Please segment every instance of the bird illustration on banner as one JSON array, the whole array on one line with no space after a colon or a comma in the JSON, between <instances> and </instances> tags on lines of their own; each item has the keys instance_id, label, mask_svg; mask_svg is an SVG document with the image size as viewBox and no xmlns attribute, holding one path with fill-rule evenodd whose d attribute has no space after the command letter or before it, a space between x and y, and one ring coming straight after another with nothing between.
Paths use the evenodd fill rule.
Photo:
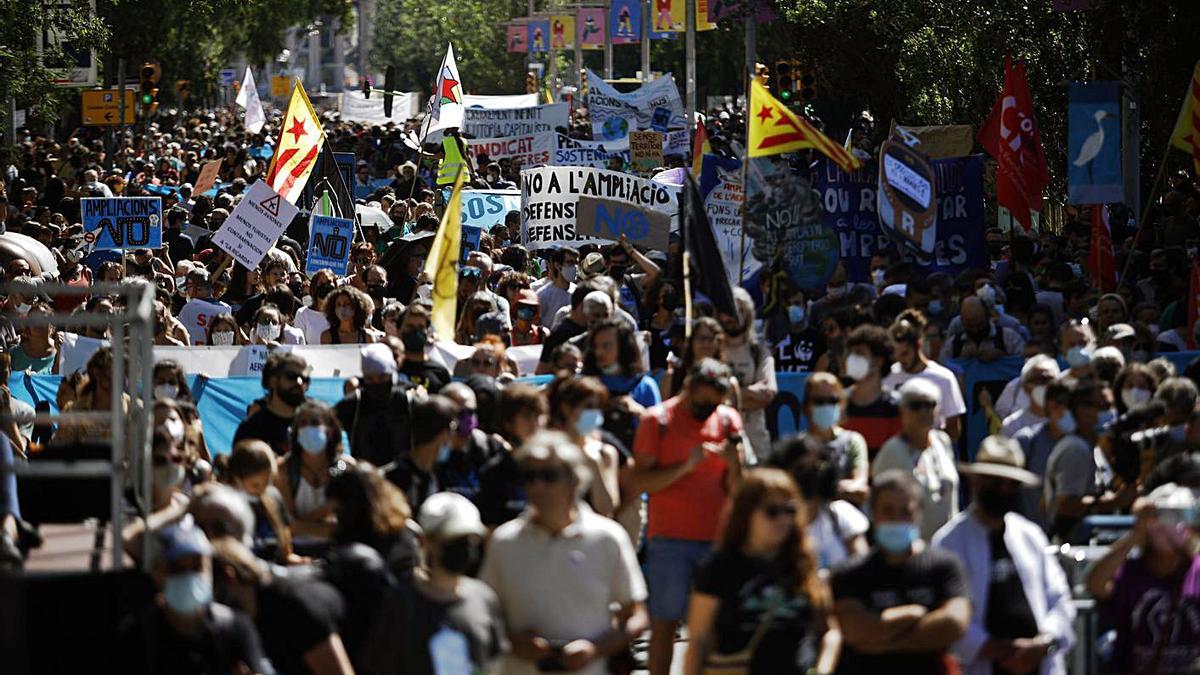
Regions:
<instances>
[{"instance_id":1,"label":"bird illustration on banner","mask_svg":"<svg viewBox=\"0 0 1200 675\"><path fill-rule=\"evenodd\" d=\"M1092 176L1092 163L1099 154L1105 143L1105 134L1103 121L1112 117L1106 110L1100 109L1093 114L1098 129L1088 136L1080 148L1078 155L1073 161L1073 165L1077 167L1088 166L1089 180Z\"/></svg>"}]
</instances>

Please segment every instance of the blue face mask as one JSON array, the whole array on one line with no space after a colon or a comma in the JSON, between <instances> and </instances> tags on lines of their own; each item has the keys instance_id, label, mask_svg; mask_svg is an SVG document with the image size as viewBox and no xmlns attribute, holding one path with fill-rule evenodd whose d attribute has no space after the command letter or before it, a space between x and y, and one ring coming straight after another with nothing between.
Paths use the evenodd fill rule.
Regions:
<instances>
[{"instance_id":1,"label":"blue face mask","mask_svg":"<svg viewBox=\"0 0 1200 675\"><path fill-rule=\"evenodd\" d=\"M813 426L822 429L830 429L839 421L841 412L839 404L823 404L814 406L811 410L810 420Z\"/></svg>"},{"instance_id":2,"label":"blue face mask","mask_svg":"<svg viewBox=\"0 0 1200 675\"><path fill-rule=\"evenodd\" d=\"M602 426L604 419L604 415L601 410L589 408L582 411L576 423L576 430L580 436L586 436Z\"/></svg>"},{"instance_id":3,"label":"blue face mask","mask_svg":"<svg viewBox=\"0 0 1200 675\"><path fill-rule=\"evenodd\" d=\"M164 598L168 607L177 614L184 615L191 615L200 612L212 602L212 588L210 583L198 572L169 575L165 581L163 589Z\"/></svg>"},{"instance_id":4,"label":"blue face mask","mask_svg":"<svg viewBox=\"0 0 1200 675\"><path fill-rule=\"evenodd\" d=\"M315 455L323 453L327 446L328 437L323 426L305 426L297 429L297 442L306 453Z\"/></svg>"},{"instance_id":5,"label":"blue face mask","mask_svg":"<svg viewBox=\"0 0 1200 675\"><path fill-rule=\"evenodd\" d=\"M789 320L791 324L796 325L802 324L805 320L806 316L806 311L804 305L789 305L788 312Z\"/></svg>"},{"instance_id":6,"label":"blue face mask","mask_svg":"<svg viewBox=\"0 0 1200 675\"><path fill-rule=\"evenodd\" d=\"M452 451L452 447L450 443L445 443L438 448L437 463L442 463L448 460Z\"/></svg>"},{"instance_id":7,"label":"blue face mask","mask_svg":"<svg viewBox=\"0 0 1200 675\"><path fill-rule=\"evenodd\" d=\"M930 315L938 316L944 311L943 303L940 299L933 299L928 304L927 310Z\"/></svg>"},{"instance_id":8,"label":"blue face mask","mask_svg":"<svg viewBox=\"0 0 1200 675\"><path fill-rule=\"evenodd\" d=\"M1071 368L1084 366L1090 364L1091 358L1091 353L1084 351L1083 347L1077 346L1069 349L1066 355L1066 359Z\"/></svg>"},{"instance_id":9,"label":"blue face mask","mask_svg":"<svg viewBox=\"0 0 1200 675\"><path fill-rule=\"evenodd\" d=\"M1099 413L1097 417L1097 423L1095 429L1096 433L1103 433L1106 427L1117 418L1117 413L1110 408Z\"/></svg>"},{"instance_id":10,"label":"blue face mask","mask_svg":"<svg viewBox=\"0 0 1200 675\"><path fill-rule=\"evenodd\" d=\"M912 545L919 537L919 532L916 525L912 523L890 522L885 522L876 524L875 539L877 543L884 551L894 554L904 553L910 550Z\"/></svg>"},{"instance_id":11,"label":"blue face mask","mask_svg":"<svg viewBox=\"0 0 1200 675\"><path fill-rule=\"evenodd\" d=\"M1075 432L1077 428L1076 422L1071 411L1066 411L1057 423L1058 430L1065 434L1071 434Z\"/></svg>"}]
</instances>

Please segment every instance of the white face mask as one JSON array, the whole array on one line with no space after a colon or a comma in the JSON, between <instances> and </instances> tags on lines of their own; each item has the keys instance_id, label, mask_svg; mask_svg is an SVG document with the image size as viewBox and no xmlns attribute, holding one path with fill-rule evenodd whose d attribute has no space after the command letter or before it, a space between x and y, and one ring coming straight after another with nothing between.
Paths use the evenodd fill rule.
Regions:
<instances>
[{"instance_id":1,"label":"white face mask","mask_svg":"<svg viewBox=\"0 0 1200 675\"><path fill-rule=\"evenodd\" d=\"M562 267L562 275L564 279L570 283L575 281L578 273L578 269L576 265L570 265Z\"/></svg>"},{"instance_id":2,"label":"white face mask","mask_svg":"<svg viewBox=\"0 0 1200 675\"><path fill-rule=\"evenodd\" d=\"M177 442L183 441L185 433L185 427L183 421L173 418L165 421L163 426L173 439Z\"/></svg>"},{"instance_id":3,"label":"white face mask","mask_svg":"<svg viewBox=\"0 0 1200 675\"><path fill-rule=\"evenodd\" d=\"M154 486L163 491L170 490L180 485L183 481L185 474L185 470L181 463L168 462L166 465L153 467L153 478Z\"/></svg>"},{"instance_id":4,"label":"white face mask","mask_svg":"<svg viewBox=\"0 0 1200 675\"><path fill-rule=\"evenodd\" d=\"M178 386L174 384L166 383L154 386L154 396L156 400L174 399L178 394Z\"/></svg>"},{"instance_id":5,"label":"white face mask","mask_svg":"<svg viewBox=\"0 0 1200 675\"><path fill-rule=\"evenodd\" d=\"M1127 409L1134 408L1149 401L1153 393L1146 389L1140 388L1126 388L1121 391L1122 401Z\"/></svg>"},{"instance_id":6,"label":"white face mask","mask_svg":"<svg viewBox=\"0 0 1200 675\"><path fill-rule=\"evenodd\" d=\"M27 303L20 303L15 306L16 311L20 314L27 314L31 308L31 304Z\"/></svg>"},{"instance_id":7,"label":"white face mask","mask_svg":"<svg viewBox=\"0 0 1200 675\"><path fill-rule=\"evenodd\" d=\"M856 381L866 377L870 369L870 359L859 354L851 353L846 358L846 368L845 372L846 376Z\"/></svg>"},{"instance_id":8,"label":"white face mask","mask_svg":"<svg viewBox=\"0 0 1200 675\"><path fill-rule=\"evenodd\" d=\"M1030 395L1031 400L1040 408L1044 408L1045 404L1045 398L1047 389L1047 385L1036 385L1033 389Z\"/></svg>"},{"instance_id":9,"label":"white face mask","mask_svg":"<svg viewBox=\"0 0 1200 675\"><path fill-rule=\"evenodd\" d=\"M831 286L827 287L827 295L832 298L839 298L845 295L848 288L846 284L841 286Z\"/></svg>"},{"instance_id":10,"label":"white face mask","mask_svg":"<svg viewBox=\"0 0 1200 675\"><path fill-rule=\"evenodd\" d=\"M234 331L220 331L212 333L212 344L215 346L230 346L234 344Z\"/></svg>"},{"instance_id":11,"label":"white face mask","mask_svg":"<svg viewBox=\"0 0 1200 675\"><path fill-rule=\"evenodd\" d=\"M258 338L264 341L272 341L277 340L281 332L281 326L275 323L260 324L262 323L256 325L256 334Z\"/></svg>"}]
</instances>

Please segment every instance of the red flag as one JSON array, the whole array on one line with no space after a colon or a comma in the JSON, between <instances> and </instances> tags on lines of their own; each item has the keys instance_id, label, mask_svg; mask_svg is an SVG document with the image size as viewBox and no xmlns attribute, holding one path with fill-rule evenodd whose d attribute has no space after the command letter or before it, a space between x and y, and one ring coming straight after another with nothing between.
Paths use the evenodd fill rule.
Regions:
<instances>
[{"instance_id":1,"label":"red flag","mask_svg":"<svg viewBox=\"0 0 1200 675\"><path fill-rule=\"evenodd\" d=\"M1049 181L1049 177L1038 126L1026 77L1024 64L1018 62L1014 67L1006 55L1004 85L989 117L980 130L978 140L997 161L997 200L1027 232L1032 224L1031 211L1042 211L1042 193Z\"/></svg>"},{"instance_id":2,"label":"red flag","mask_svg":"<svg viewBox=\"0 0 1200 675\"><path fill-rule=\"evenodd\" d=\"M1089 252L1088 267L1094 284L1098 286L1102 293L1108 293L1114 290L1116 286L1116 277L1115 260L1112 243L1108 209L1104 204L1093 205L1092 212L1091 243Z\"/></svg>"},{"instance_id":3,"label":"red flag","mask_svg":"<svg viewBox=\"0 0 1200 675\"><path fill-rule=\"evenodd\" d=\"M1195 337L1195 327L1197 319L1200 318L1200 266L1197 265L1197 261L1193 260L1192 265L1188 304L1187 322L1188 340L1188 348L1192 350L1196 349L1197 345Z\"/></svg>"}]
</instances>

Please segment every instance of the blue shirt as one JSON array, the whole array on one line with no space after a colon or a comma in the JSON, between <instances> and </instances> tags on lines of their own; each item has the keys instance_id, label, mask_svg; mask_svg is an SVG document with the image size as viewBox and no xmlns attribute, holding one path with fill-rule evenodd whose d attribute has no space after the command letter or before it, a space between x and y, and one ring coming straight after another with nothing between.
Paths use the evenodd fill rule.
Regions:
<instances>
[{"instance_id":1,"label":"blue shirt","mask_svg":"<svg viewBox=\"0 0 1200 675\"><path fill-rule=\"evenodd\" d=\"M1049 458L1058 440L1053 436L1048 422L1044 422L1022 429L1012 436L1020 445L1025 455L1026 469L1035 473L1044 480ZM1045 528L1046 522L1041 506L1042 490L1040 486L1021 489L1021 514Z\"/></svg>"}]
</instances>

